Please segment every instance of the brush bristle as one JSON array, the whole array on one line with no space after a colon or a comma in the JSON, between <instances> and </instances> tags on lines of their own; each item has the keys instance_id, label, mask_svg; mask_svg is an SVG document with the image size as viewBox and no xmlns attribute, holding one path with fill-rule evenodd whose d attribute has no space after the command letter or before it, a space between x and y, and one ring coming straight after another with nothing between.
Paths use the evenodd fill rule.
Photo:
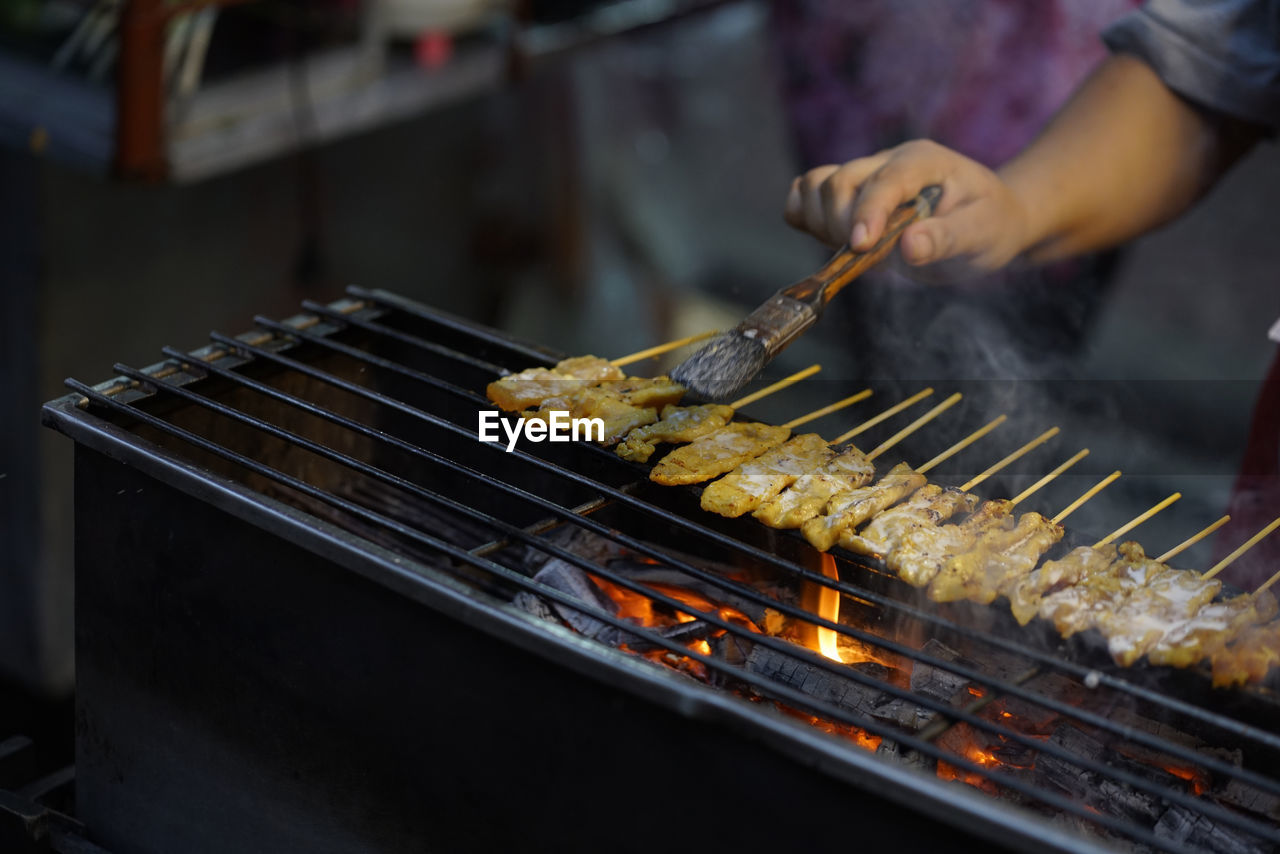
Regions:
<instances>
[{"instance_id":1,"label":"brush bristle","mask_svg":"<svg viewBox=\"0 0 1280 854\"><path fill-rule=\"evenodd\" d=\"M671 376L675 381L709 399L722 399L736 392L752 380L763 368L768 361L765 346L757 340L747 338L735 331L721 334L672 371Z\"/></svg>"}]
</instances>

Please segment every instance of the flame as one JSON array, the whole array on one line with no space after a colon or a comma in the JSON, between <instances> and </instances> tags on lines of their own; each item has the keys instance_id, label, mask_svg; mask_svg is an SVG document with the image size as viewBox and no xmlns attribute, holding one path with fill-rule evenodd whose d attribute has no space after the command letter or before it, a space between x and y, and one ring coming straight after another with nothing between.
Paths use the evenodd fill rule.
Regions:
<instances>
[{"instance_id":1,"label":"flame","mask_svg":"<svg viewBox=\"0 0 1280 854\"><path fill-rule=\"evenodd\" d=\"M1203 795L1207 787L1204 773L1197 769L1173 766L1163 768L1170 774L1191 783L1194 794L1198 796Z\"/></svg>"},{"instance_id":2,"label":"flame","mask_svg":"<svg viewBox=\"0 0 1280 854\"><path fill-rule=\"evenodd\" d=\"M839 590L823 585L820 589L816 612L818 616L833 623L839 623L840 601ZM817 627L818 652L822 655L836 662L845 663L838 649L838 634L829 628ZM839 581L839 576L835 560L831 555L824 553L821 556L821 569L825 577Z\"/></svg>"}]
</instances>

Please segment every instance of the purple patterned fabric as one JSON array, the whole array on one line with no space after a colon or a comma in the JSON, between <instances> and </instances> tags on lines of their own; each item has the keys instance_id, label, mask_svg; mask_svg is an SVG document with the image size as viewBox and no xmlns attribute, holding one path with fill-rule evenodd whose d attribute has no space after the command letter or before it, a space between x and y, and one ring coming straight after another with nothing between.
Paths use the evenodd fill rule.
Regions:
<instances>
[{"instance_id":1,"label":"purple patterned fabric","mask_svg":"<svg viewBox=\"0 0 1280 854\"><path fill-rule=\"evenodd\" d=\"M1028 142L1107 52L1098 34L1106 26L1138 5L1138 0L774 0L774 30L782 64L784 94L804 167L843 162L910 138L932 138L990 166L1004 162Z\"/></svg>"}]
</instances>

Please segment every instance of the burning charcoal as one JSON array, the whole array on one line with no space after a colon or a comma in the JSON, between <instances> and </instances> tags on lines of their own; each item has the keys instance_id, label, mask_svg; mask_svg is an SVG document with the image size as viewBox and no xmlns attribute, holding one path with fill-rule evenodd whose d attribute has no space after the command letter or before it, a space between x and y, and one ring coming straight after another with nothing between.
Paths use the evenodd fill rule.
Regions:
<instances>
[{"instance_id":1,"label":"burning charcoal","mask_svg":"<svg viewBox=\"0 0 1280 854\"><path fill-rule=\"evenodd\" d=\"M648 584L659 584L687 589L697 593L708 600L727 606L744 614L758 627L765 628L767 608L763 605L737 596L724 588L699 580L666 566L644 563L624 558L609 561L609 568L625 573L629 578Z\"/></svg>"},{"instance_id":2,"label":"burning charcoal","mask_svg":"<svg viewBox=\"0 0 1280 854\"><path fill-rule=\"evenodd\" d=\"M1035 767L1037 774L1047 783L1078 799L1085 799L1093 787L1094 776L1073 762L1047 754L1041 754L1036 758ZM1103 745L1083 731L1071 725L1065 724L1057 728L1051 738L1051 742L1084 759L1100 761L1103 751Z\"/></svg>"},{"instance_id":3,"label":"burning charcoal","mask_svg":"<svg viewBox=\"0 0 1280 854\"><path fill-rule=\"evenodd\" d=\"M1003 697L982 712L984 717L1016 731L1029 734L1044 735L1051 733L1058 718L1058 714L1037 703L1014 697Z\"/></svg>"},{"instance_id":4,"label":"burning charcoal","mask_svg":"<svg viewBox=\"0 0 1280 854\"><path fill-rule=\"evenodd\" d=\"M1280 797L1259 790L1237 780L1232 780L1215 795L1218 800L1244 810L1257 814L1275 822L1280 822Z\"/></svg>"},{"instance_id":5,"label":"burning charcoal","mask_svg":"<svg viewBox=\"0 0 1280 854\"><path fill-rule=\"evenodd\" d=\"M873 714L876 704L886 696L876 689L836 675L799 660L787 654L756 644L749 654L745 666L748 671L773 680L804 693L812 697L864 715Z\"/></svg>"},{"instance_id":6,"label":"burning charcoal","mask_svg":"<svg viewBox=\"0 0 1280 854\"><path fill-rule=\"evenodd\" d=\"M615 612L616 607L612 600L605 596L582 570L559 559L552 559L547 562L535 577L536 581L577 598L585 604L609 613ZM614 646L638 642L637 637L592 617L570 606L551 602L551 607L564 622L583 635Z\"/></svg>"},{"instance_id":7,"label":"burning charcoal","mask_svg":"<svg viewBox=\"0 0 1280 854\"><path fill-rule=\"evenodd\" d=\"M521 591L512 600L513 605L538 618L550 621L558 621L557 615L548 602L536 595L526 591Z\"/></svg>"},{"instance_id":8,"label":"burning charcoal","mask_svg":"<svg viewBox=\"0 0 1280 854\"><path fill-rule=\"evenodd\" d=\"M1118 708L1109 717L1116 723L1146 732L1167 741L1191 748L1199 748L1202 743L1198 738L1161 722L1146 718L1127 708Z\"/></svg>"},{"instance_id":9,"label":"burning charcoal","mask_svg":"<svg viewBox=\"0 0 1280 854\"><path fill-rule=\"evenodd\" d=\"M876 750L876 755L890 759L904 765L921 769L931 774L936 772L936 761L933 757L922 754L915 750L905 749L898 743L889 739L884 739Z\"/></svg>"},{"instance_id":10,"label":"burning charcoal","mask_svg":"<svg viewBox=\"0 0 1280 854\"><path fill-rule=\"evenodd\" d=\"M883 701L874 706L871 713L877 719L894 723L905 729L913 732L918 731L934 719L935 713L929 710L902 698L893 698L885 697Z\"/></svg>"},{"instance_id":11,"label":"burning charcoal","mask_svg":"<svg viewBox=\"0 0 1280 854\"><path fill-rule=\"evenodd\" d=\"M970 681L966 678L955 673L920 662L915 662L910 679L910 686L913 692L949 703L959 694L966 694ZM930 639L921 649L921 653L950 662L957 662L961 655L935 639Z\"/></svg>"},{"instance_id":12,"label":"burning charcoal","mask_svg":"<svg viewBox=\"0 0 1280 854\"><path fill-rule=\"evenodd\" d=\"M746 663L754 645L748 637L740 636L727 632L717 637L713 637L710 641L711 647L718 657L730 664L737 666L741 666Z\"/></svg>"},{"instance_id":13,"label":"burning charcoal","mask_svg":"<svg viewBox=\"0 0 1280 854\"><path fill-rule=\"evenodd\" d=\"M650 628L650 631L668 640L685 645L697 640L705 639L716 627L700 620L662 628ZM666 649L661 645L638 638L628 643L628 647L637 652L644 652L657 649Z\"/></svg>"},{"instance_id":14,"label":"burning charcoal","mask_svg":"<svg viewBox=\"0 0 1280 854\"><path fill-rule=\"evenodd\" d=\"M1080 800L1092 808L1111 815L1151 824L1160 816L1163 804L1153 796L1084 769L1073 761L1042 753L1035 760L1036 777ZM1055 730L1049 741L1083 760L1102 762L1123 766L1126 771L1146 773L1162 785L1176 788L1180 782L1171 775L1124 761L1118 756L1108 757L1106 747L1090 734L1070 724L1062 724Z\"/></svg>"},{"instance_id":15,"label":"burning charcoal","mask_svg":"<svg viewBox=\"0 0 1280 854\"><path fill-rule=\"evenodd\" d=\"M1207 818L1175 805L1168 810L1155 826L1154 831L1157 837L1182 843L1194 849L1215 852L1219 854L1259 854L1269 850L1266 846L1232 829L1224 828Z\"/></svg>"}]
</instances>

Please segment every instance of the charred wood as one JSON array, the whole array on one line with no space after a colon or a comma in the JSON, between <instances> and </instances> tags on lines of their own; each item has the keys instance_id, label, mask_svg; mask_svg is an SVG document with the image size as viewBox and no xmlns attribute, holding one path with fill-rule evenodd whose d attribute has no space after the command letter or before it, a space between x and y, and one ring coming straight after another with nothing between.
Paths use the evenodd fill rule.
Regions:
<instances>
[{"instance_id":1,"label":"charred wood","mask_svg":"<svg viewBox=\"0 0 1280 854\"><path fill-rule=\"evenodd\" d=\"M1169 808L1155 826L1154 831L1157 837L1182 843L1191 848L1223 854L1261 854L1271 848L1232 829L1224 827L1203 816L1176 805Z\"/></svg>"}]
</instances>

